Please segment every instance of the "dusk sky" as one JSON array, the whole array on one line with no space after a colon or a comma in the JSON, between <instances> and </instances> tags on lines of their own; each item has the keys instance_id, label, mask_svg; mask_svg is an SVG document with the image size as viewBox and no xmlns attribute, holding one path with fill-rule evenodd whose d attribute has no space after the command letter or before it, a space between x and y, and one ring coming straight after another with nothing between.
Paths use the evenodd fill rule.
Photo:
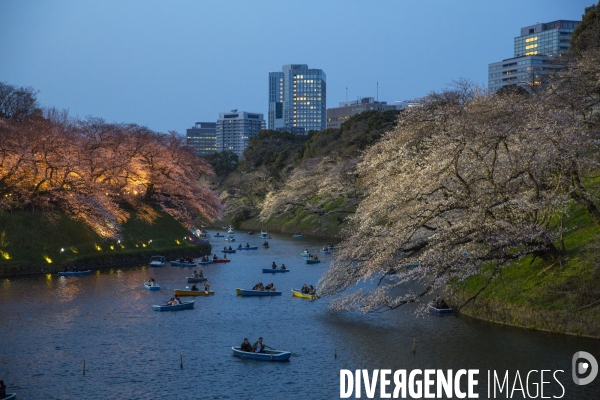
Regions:
<instances>
[{"instance_id":1,"label":"dusk sky","mask_svg":"<svg viewBox=\"0 0 600 400\"><path fill-rule=\"evenodd\" d=\"M327 78L327 108L336 107L340 101L350 100L360 97L375 97L379 82L379 100L388 102L416 98L448 86L460 77L487 86L487 64L513 56L513 40L524 26L561 19L580 20L585 7L593 4L594 0L414 1L327 1L306 0L291 2L278 0L230 1L197 1L119 0L85 1L1 0L0 5L0 81L17 86L30 86L38 91L39 105L69 110L70 115L102 117L109 122L131 122L164 132L171 130L183 133L197 121L216 121L219 113L237 109L268 114L268 72L281 70L282 65L296 63L325 70Z\"/></svg>"}]
</instances>

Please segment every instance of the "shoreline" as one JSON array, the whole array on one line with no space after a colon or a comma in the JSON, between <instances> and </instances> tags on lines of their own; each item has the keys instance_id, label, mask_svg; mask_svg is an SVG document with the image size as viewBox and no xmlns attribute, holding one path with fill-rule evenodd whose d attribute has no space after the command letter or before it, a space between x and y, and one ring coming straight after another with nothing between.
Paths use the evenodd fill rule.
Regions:
<instances>
[{"instance_id":1,"label":"shoreline","mask_svg":"<svg viewBox=\"0 0 600 400\"><path fill-rule=\"evenodd\" d=\"M190 247L180 249L176 248L161 250L146 250L131 254L99 255L91 255L88 257L82 257L80 262L70 264L85 264L84 268L88 268L93 270L108 269L123 266L133 266L145 263L154 255L162 255L167 259L179 257L194 256L196 257L211 253L206 251L213 248L204 245L199 245L194 248ZM16 265L4 266L0 265L0 278L7 278L21 276L28 276L43 275L49 273L54 274L64 270L65 265L44 266L39 264L31 265Z\"/></svg>"}]
</instances>

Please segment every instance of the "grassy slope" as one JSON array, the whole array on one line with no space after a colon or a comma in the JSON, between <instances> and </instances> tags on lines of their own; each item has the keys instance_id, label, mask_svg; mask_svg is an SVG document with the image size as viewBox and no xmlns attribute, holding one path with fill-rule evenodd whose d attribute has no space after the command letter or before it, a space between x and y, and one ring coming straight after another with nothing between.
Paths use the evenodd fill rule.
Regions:
<instances>
[{"instance_id":1,"label":"grassy slope","mask_svg":"<svg viewBox=\"0 0 600 400\"><path fill-rule=\"evenodd\" d=\"M184 241L183 237L190 233L170 216L160 211L160 216L151 224L135 217L135 213L123 226L123 240L120 244L115 241L104 241L87 227L81 223L70 219L63 214L19 211L11 214L5 211L0 214L0 235L5 232L4 241L0 243L0 251L9 254L8 260L0 254L0 274L7 274L39 271L41 267L56 271L66 265L72 265L76 263L84 263L95 258L122 257L140 255L147 255L178 250L189 251L198 248Z\"/></svg>"},{"instance_id":2,"label":"grassy slope","mask_svg":"<svg viewBox=\"0 0 600 400\"><path fill-rule=\"evenodd\" d=\"M527 257L506 268L475 301L464 308L462 312L475 317L501 323L529 328L596 337L600 337L600 305L582 308L600 300L600 288L595 284L600 276L599 262L600 246L596 246L600 239L600 228L595 225L582 207L575 205L563 223L570 231L564 235L565 252L561 259L547 262L537 258ZM459 288L456 302L460 303L478 291L487 278L482 275L470 279ZM560 243L555 244L560 248Z\"/></svg>"}]
</instances>

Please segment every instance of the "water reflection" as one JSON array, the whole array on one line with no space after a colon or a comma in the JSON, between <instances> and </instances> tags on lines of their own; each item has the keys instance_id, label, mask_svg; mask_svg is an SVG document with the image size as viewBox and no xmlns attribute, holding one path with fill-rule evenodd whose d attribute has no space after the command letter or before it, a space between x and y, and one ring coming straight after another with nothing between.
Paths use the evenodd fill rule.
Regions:
<instances>
[{"instance_id":1,"label":"water reflection","mask_svg":"<svg viewBox=\"0 0 600 400\"><path fill-rule=\"evenodd\" d=\"M5 381L18 388L21 398L148 398L148 393L171 398L257 398L253 383L260 382L262 392L279 399L305 395L308 390L313 398L339 398L339 369L477 368L482 369L566 369L570 367L570 358L575 351L584 350L598 355L598 341L508 328L463 318L414 317L410 307L391 312L363 316L352 313L336 313L328 310L326 300L309 301L292 297L290 289L317 282L331 258L323 255L321 264L307 265L298 253L307 247L317 249L328 241L308 238L299 240L273 234L272 247L228 255L233 261L228 264L209 264L201 268L210 281L214 296L195 298L195 309L178 312L153 312L151 306L169 300L175 288L185 288L191 268L170 267L152 268L144 266L98 271L90 276L60 278L43 276L0 280L0 347L0 367ZM254 342L261 335L269 346L293 351L291 362L284 364L255 362L233 358L230 347L239 345L245 336ZM284 293L281 297L247 298L236 296L235 287L250 287L258 281L272 282ZM599 398L600 390L595 381L593 387L581 388L567 386L568 393L584 398ZM286 264L290 273L264 276L261 268L268 268L273 261ZM151 276L163 287L159 292L146 291L141 284ZM238 234L240 242L260 245L260 239ZM86 378L82 379L83 358L86 362ZM224 242L213 240L216 252ZM179 368L182 356L184 368Z\"/></svg>"}]
</instances>

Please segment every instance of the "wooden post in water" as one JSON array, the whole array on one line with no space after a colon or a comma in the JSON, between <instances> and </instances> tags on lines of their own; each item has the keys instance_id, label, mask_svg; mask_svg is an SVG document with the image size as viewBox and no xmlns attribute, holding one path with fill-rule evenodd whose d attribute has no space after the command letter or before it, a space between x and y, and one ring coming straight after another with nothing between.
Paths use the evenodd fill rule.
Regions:
<instances>
[{"instance_id":1,"label":"wooden post in water","mask_svg":"<svg viewBox=\"0 0 600 400\"><path fill-rule=\"evenodd\" d=\"M84 358L83 363L83 376L85 376L85 367L86 363Z\"/></svg>"},{"instance_id":2,"label":"wooden post in water","mask_svg":"<svg viewBox=\"0 0 600 400\"><path fill-rule=\"evenodd\" d=\"M183 366L182 355L180 355L180 369L183 369Z\"/></svg>"}]
</instances>

